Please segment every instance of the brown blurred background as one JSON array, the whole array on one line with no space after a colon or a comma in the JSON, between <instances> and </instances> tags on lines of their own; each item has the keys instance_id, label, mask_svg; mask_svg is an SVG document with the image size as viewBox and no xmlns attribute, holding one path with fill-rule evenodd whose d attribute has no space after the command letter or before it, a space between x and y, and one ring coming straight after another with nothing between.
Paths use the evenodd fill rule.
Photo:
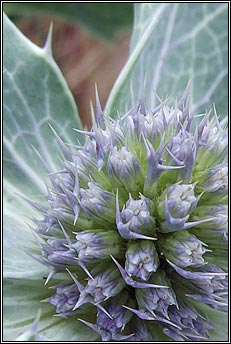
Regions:
<instances>
[{"instance_id":1,"label":"brown blurred background","mask_svg":"<svg viewBox=\"0 0 231 344\"><path fill-rule=\"evenodd\" d=\"M53 22L53 55L63 74L72 92L77 104L78 110L84 126L91 127L90 110L90 100L95 104L95 83L97 83L100 100L103 108L104 107L113 84L127 59L129 51L129 43L131 35L131 29L125 29L111 41L100 38L93 34L88 32L83 28L53 16L44 16L34 17L29 17L19 18L15 23L20 30L30 39L39 46L43 46L51 21Z\"/></svg>"}]
</instances>

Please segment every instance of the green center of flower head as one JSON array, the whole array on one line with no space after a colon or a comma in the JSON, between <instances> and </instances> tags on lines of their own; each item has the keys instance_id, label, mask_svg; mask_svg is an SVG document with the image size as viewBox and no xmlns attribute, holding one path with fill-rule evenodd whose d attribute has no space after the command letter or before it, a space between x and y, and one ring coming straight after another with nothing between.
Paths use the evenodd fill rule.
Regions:
<instances>
[{"instance_id":1,"label":"green center of flower head","mask_svg":"<svg viewBox=\"0 0 231 344\"><path fill-rule=\"evenodd\" d=\"M44 213L43 221L36 221L36 231L39 237L39 252L34 257L50 268L46 283L53 287L52 293L47 300L59 316L74 316L98 333L102 340L158 341L161 337L165 340L206 340L214 326L205 312L204 306L226 312L227 280L223 265L227 250L227 165L225 161L227 153L227 134L216 118L205 115L199 125L189 113L187 93L174 109L162 104L147 113L142 106L132 110L116 121L104 115L98 102L96 117L92 130L82 132L86 137L84 145L67 148L55 132L64 157L62 170L50 174L52 183L47 198L49 203L47 207L36 206Z\"/></svg>"}]
</instances>

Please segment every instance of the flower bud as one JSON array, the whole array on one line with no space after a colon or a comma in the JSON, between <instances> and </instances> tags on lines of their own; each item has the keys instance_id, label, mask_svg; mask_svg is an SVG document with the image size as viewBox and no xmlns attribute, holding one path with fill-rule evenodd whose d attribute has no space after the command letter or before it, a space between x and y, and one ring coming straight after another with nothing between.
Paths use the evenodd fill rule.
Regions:
<instances>
[{"instance_id":1,"label":"flower bud","mask_svg":"<svg viewBox=\"0 0 231 344\"><path fill-rule=\"evenodd\" d=\"M177 305L176 297L171 287L170 282L163 271L159 270L151 276L151 280L158 284L166 286L170 288L154 288L136 289L136 299L138 303L140 309L151 313L155 313L157 312L161 315L168 317L168 307L171 305Z\"/></svg>"},{"instance_id":2,"label":"flower bud","mask_svg":"<svg viewBox=\"0 0 231 344\"><path fill-rule=\"evenodd\" d=\"M182 166L176 166L178 165L173 166L163 165L163 158L162 156L164 148L164 135L162 138L159 146L157 150L156 151L149 141L145 139L144 135L143 137L143 141L145 146L147 163L147 167L145 181L143 190L144 194L150 198L154 198L156 196L157 190L157 184L163 172L176 170L174 171L176 171L182 168Z\"/></svg>"},{"instance_id":3,"label":"flower bud","mask_svg":"<svg viewBox=\"0 0 231 344\"><path fill-rule=\"evenodd\" d=\"M118 269L112 268L107 270L103 273L99 273L93 274L95 273L91 272L93 279L89 278L85 291L87 293L88 293L93 296L95 303L99 303L103 301L120 293L125 286L125 284L123 280L120 275L120 273Z\"/></svg>"},{"instance_id":4,"label":"flower bud","mask_svg":"<svg viewBox=\"0 0 231 344\"><path fill-rule=\"evenodd\" d=\"M185 304L181 302L178 308L174 306L169 307L169 317L172 323L179 326L178 327L169 325L170 326L161 325L163 332L171 338L176 341L184 341L186 336L190 341L194 341L199 339L203 340L203 339L207 340L209 337L209 331L213 328L211 322L207 319L203 317L190 305L190 307Z\"/></svg>"},{"instance_id":5,"label":"flower bud","mask_svg":"<svg viewBox=\"0 0 231 344\"><path fill-rule=\"evenodd\" d=\"M178 180L183 180L184 183L188 183L190 180L193 167L196 155L196 143L193 135L185 130L181 129L176 136L171 137L167 146L167 151L171 157L170 164L175 163L180 166L184 166L183 168L178 170Z\"/></svg>"},{"instance_id":6,"label":"flower bud","mask_svg":"<svg viewBox=\"0 0 231 344\"><path fill-rule=\"evenodd\" d=\"M84 262L93 262L97 259L107 259L112 255L116 257L120 257L123 252L123 241L120 236L115 230L111 230L103 232L98 232L94 230L89 230L85 231L77 232L76 239L77 241L71 246L77 251L79 259Z\"/></svg>"},{"instance_id":7,"label":"flower bud","mask_svg":"<svg viewBox=\"0 0 231 344\"><path fill-rule=\"evenodd\" d=\"M56 313L57 313L61 316L72 315L73 313L73 309L79 298L80 293L76 285L74 284L70 285L66 284L60 284L55 287L55 294L51 296L48 300L50 303L56 307Z\"/></svg>"},{"instance_id":8,"label":"flower bud","mask_svg":"<svg viewBox=\"0 0 231 344\"><path fill-rule=\"evenodd\" d=\"M159 144L164 131L164 123L163 119L164 115L164 112L161 113L157 111L157 113L148 112L146 115L139 115L138 126L139 124L139 132L143 134L149 141L153 143L154 147L157 148Z\"/></svg>"},{"instance_id":9,"label":"flower bud","mask_svg":"<svg viewBox=\"0 0 231 344\"><path fill-rule=\"evenodd\" d=\"M96 324L94 325L86 321L79 319L81 321L95 331L101 335L102 341L124 340L130 337L132 335L121 335L121 332L132 317L132 313L131 313L122 306L120 300L109 300L106 304L105 308L106 312L100 310L98 311L97 320Z\"/></svg>"},{"instance_id":10,"label":"flower bud","mask_svg":"<svg viewBox=\"0 0 231 344\"><path fill-rule=\"evenodd\" d=\"M137 241L128 243L128 248L125 255L126 259L125 264L125 269L129 275L137 278L143 281L147 281L152 273L156 271L159 265L159 260L157 252L153 242L146 240Z\"/></svg>"},{"instance_id":11,"label":"flower bud","mask_svg":"<svg viewBox=\"0 0 231 344\"><path fill-rule=\"evenodd\" d=\"M225 164L220 164L206 171L206 172L203 178L199 178L196 188L199 192L204 191L206 192L203 196L204 200L205 198L212 201L216 200L215 201L217 204L222 197L222 196L227 194L228 186L228 164L224 163ZM211 198L211 194L212 192L212 196Z\"/></svg>"},{"instance_id":12,"label":"flower bud","mask_svg":"<svg viewBox=\"0 0 231 344\"><path fill-rule=\"evenodd\" d=\"M121 236L126 239L138 239L136 238L145 239L152 239L155 232L155 220L150 214L152 210L152 204L151 200L141 195L141 200L135 200L130 196L128 201L127 201L125 206L120 213L119 207L118 196L117 192L116 213L116 222L118 230ZM145 235L151 235L151 238Z\"/></svg>"},{"instance_id":13,"label":"flower bud","mask_svg":"<svg viewBox=\"0 0 231 344\"><path fill-rule=\"evenodd\" d=\"M195 236L190 234L186 231L180 231L169 234L165 239L164 237L161 245L161 250L166 258L178 266L183 267L196 267L200 266L204 264L203 254L208 251L204 247L202 242Z\"/></svg>"},{"instance_id":14,"label":"flower bud","mask_svg":"<svg viewBox=\"0 0 231 344\"><path fill-rule=\"evenodd\" d=\"M213 247L219 246L223 244L227 244L228 240L228 205L204 205L196 208L192 214L192 219L196 221L201 219L205 219L210 218L210 222L198 224L193 230L193 233L199 237L202 240L209 244L213 243Z\"/></svg>"},{"instance_id":15,"label":"flower bud","mask_svg":"<svg viewBox=\"0 0 231 344\"><path fill-rule=\"evenodd\" d=\"M151 342L156 341L157 338L156 338L155 334L150 331L143 320L142 320L138 318L137 319L133 319L133 321L129 323L129 332L133 334L132 336L127 339L127 341L138 342Z\"/></svg>"},{"instance_id":16,"label":"flower bud","mask_svg":"<svg viewBox=\"0 0 231 344\"><path fill-rule=\"evenodd\" d=\"M115 178L124 184L125 188L129 189L134 189L135 181L137 180L139 172L141 171L141 167L139 162L136 157L133 156L131 152L129 152L127 148L123 147L119 150L117 150L117 147L113 147L108 159L108 171L109 175Z\"/></svg>"},{"instance_id":17,"label":"flower bud","mask_svg":"<svg viewBox=\"0 0 231 344\"><path fill-rule=\"evenodd\" d=\"M208 115L207 117L206 115L197 128L197 132L198 148L196 160L197 164L196 164L201 170L205 170L223 162L226 157L227 152L228 148L227 141L228 143L227 136L227 130L222 128L215 115L209 123ZM197 167L195 167L195 171L197 171Z\"/></svg>"},{"instance_id":18,"label":"flower bud","mask_svg":"<svg viewBox=\"0 0 231 344\"><path fill-rule=\"evenodd\" d=\"M105 221L112 223L114 222L115 206L115 198L113 194L109 192L104 190L101 186L93 182L88 182L89 189L80 189L79 194L80 192L80 204L85 214L99 223L105 224Z\"/></svg>"},{"instance_id":19,"label":"flower bud","mask_svg":"<svg viewBox=\"0 0 231 344\"><path fill-rule=\"evenodd\" d=\"M108 317L104 312L100 311L97 319L97 323L98 327L107 332L108 331L112 335L111 339L116 339L116 338L118 334L125 326L130 319L132 315L132 314L115 301L110 303L109 303L107 307L105 307L108 313L110 314L111 318Z\"/></svg>"},{"instance_id":20,"label":"flower bud","mask_svg":"<svg viewBox=\"0 0 231 344\"><path fill-rule=\"evenodd\" d=\"M75 258L74 260L75 252L72 248L67 245L67 241L64 239L49 239L46 241L47 245L42 247L42 254L44 259L50 264L54 267L57 267L65 269L68 266L72 265L76 265Z\"/></svg>"},{"instance_id":21,"label":"flower bud","mask_svg":"<svg viewBox=\"0 0 231 344\"><path fill-rule=\"evenodd\" d=\"M189 224L186 224L190 214L196 206L200 197L195 197L194 190L195 185L187 184L173 184L164 191L159 198L158 202L157 211L161 221L160 227L162 232L169 232L189 228Z\"/></svg>"},{"instance_id":22,"label":"flower bud","mask_svg":"<svg viewBox=\"0 0 231 344\"><path fill-rule=\"evenodd\" d=\"M209 305L213 308L219 310L224 311L224 312L228 310L228 304L227 300L228 296L228 277L222 269L213 264L207 264L200 269L205 272L210 271L210 273L214 273L214 276L213 276L198 280L199 279L191 279L190 281L193 288L191 287L192 292L186 296L192 297L191 298Z\"/></svg>"}]
</instances>

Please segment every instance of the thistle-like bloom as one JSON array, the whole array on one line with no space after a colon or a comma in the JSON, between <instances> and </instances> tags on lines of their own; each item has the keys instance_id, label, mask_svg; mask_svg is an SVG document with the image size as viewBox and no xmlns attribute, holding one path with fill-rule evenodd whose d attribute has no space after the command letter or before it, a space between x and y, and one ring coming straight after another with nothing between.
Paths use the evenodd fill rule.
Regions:
<instances>
[{"instance_id":1,"label":"thistle-like bloom","mask_svg":"<svg viewBox=\"0 0 231 344\"><path fill-rule=\"evenodd\" d=\"M206 115L198 125L188 111L188 98L184 95L176 110L163 104L152 111L147 111L141 106L116 120L106 117L97 103L97 114L91 131L82 132L87 136L86 142L80 147L69 148L57 137L64 156L63 167L56 173L50 173L51 184L47 198L49 203L46 207L31 202L44 216L43 220L35 220L35 229L39 250L28 253L50 268L46 283L50 294L46 300L58 315L69 317L73 315L98 334L103 341L118 340L140 341L179 340L209 340L211 331L216 327L215 319L210 319L213 308L223 313L227 311L227 280L225 263L227 252L227 166L226 161L227 141L226 130L222 128L217 119L210 120Z\"/></svg>"}]
</instances>

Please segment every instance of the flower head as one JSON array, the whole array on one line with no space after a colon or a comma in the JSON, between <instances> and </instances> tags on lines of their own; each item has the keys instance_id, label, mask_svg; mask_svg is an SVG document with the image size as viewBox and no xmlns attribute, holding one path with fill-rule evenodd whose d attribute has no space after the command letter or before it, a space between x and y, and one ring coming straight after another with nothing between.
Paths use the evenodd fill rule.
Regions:
<instances>
[{"instance_id":1,"label":"flower head","mask_svg":"<svg viewBox=\"0 0 231 344\"><path fill-rule=\"evenodd\" d=\"M141 106L116 120L107 117L99 109L91 131L82 132L88 137L82 147L67 148L57 136L64 155L64 162L61 170L51 175L51 186L47 197L49 205L45 207L33 203L44 215L43 221L36 221L36 235L40 237L36 259L50 267L51 273L47 282L51 283L53 275L61 273L62 282L54 287L55 293L48 299L59 315L83 314L78 319L98 333L103 341L118 340L159 340L162 332L168 340L207 340L213 325L204 306L226 312L227 282L223 263L227 248L227 166L226 161L227 139L226 130L222 128L217 119L211 121L206 115L198 125L193 123L195 118L188 113L187 93L177 109L170 108L165 104L161 104L151 112ZM84 316L93 310L95 321L89 322Z\"/></svg>"}]
</instances>

